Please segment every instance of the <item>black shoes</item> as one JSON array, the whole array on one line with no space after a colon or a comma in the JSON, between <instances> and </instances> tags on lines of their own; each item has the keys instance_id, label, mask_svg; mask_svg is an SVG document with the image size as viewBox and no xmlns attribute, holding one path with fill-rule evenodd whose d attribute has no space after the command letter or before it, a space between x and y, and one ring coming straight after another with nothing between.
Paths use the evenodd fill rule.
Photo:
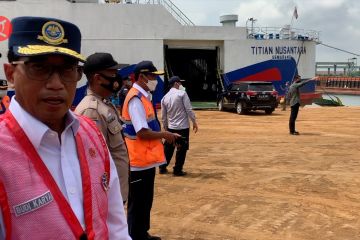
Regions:
<instances>
[{"instance_id":1,"label":"black shoes","mask_svg":"<svg viewBox=\"0 0 360 240\"><path fill-rule=\"evenodd\" d=\"M296 131L292 132L289 133L292 135L300 135L300 133Z\"/></svg>"},{"instance_id":2,"label":"black shoes","mask_svg":"<svg viewBox=\"0 0 360 240\"><path fill-rule=\"evenodd\" d=\"M173 175L176 176L184 176L188 174L186 172L181 170L182 171L173 171ZM169 172L166 167L159 167L159 174L168 174Z\"/></svg>"},{"instance_id":3,"label":"black shoes","mask_svg":"<svg viewBox=\"0 0 360 240\"><path fill-rule=\"evenodd\" d=\"M159 174L167 174L168 172L167 168L165 167L159 167Z\"/></svg>"},{"instance_id":4,"label":"black shoes","mask_svg":"<svg viewBox=\"0 0 360 240\"><path fill-rule=\"evenodd\" d=\"M161 240L161 238L157 236L153 236L149 234L147 234L146 240Z\"/></svg>"},{"instance_id":5,"label":"black shoes","mask_svg":"<svg viewBox=\"0 0 360 240\"><path fill-rule=\"evenodd\" d=\"M175 176L184 176L188 174L186 172L181 170L182 171L174 171L173 174Z\"/></svg>"}]
</instances>

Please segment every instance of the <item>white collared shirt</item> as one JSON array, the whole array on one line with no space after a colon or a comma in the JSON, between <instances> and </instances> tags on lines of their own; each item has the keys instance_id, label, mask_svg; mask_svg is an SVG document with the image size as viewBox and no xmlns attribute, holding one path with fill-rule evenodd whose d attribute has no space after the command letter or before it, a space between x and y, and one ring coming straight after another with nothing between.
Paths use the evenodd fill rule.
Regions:
<instances>
[{"instance_id":1,"label":"white collared shirt","mask_svg":"<svg viewBox=\"0 0 360 240\"><path fill-rule=\"evenodd\" d=\"M140 131L140 130L144 128L146 129L150 129L146 120L146 113L143 105L140 99L136 97L134 97L129 101L128 105L128 109L131 121L136 132L136 133ZM164 161L161 163L157 163L144 168L140 167L134 167L130 166L130 170L133 171L139 171L149 169L155 167L157 167L165 163L165 159L161 159ZM134 83L133 86L136 89L140 91L140 93L150 100L150 94L147 92L141 87L136 83Z\"/></svg>"},{"instance_id":2,"label":"white collared shirt","mask_svg":"<svg viewBox=\"0 0 360 240\"><path fill-rule=\"evenodd\" d=\"M16 100L14 96L10 104L9 109L22 128L37 151L66 199L71 207L81 225L85 230L85 224L83 206L83 201L82 182L79 161L74 136L79 128L79 121L70 110L67 114L67 118L65 126L65 130L61 133L61 143L59 140L58 134L43 123L39 121L23 109ZM109 239L114 240L120 239L125 240L131 239L128 233L128 228L125 216L122 199L120 192L120 184L115 165L109 153L110 161L110 188L108 192L108 207L109 211L107 219L107 223L109 232ZM3 218L0 211L0 240L3 240L5 235L4 230Z\"/></svg>"},{"instance_id":3,"label":"white collared shirt","mask_svg":"<svg viewBox=\"0 0 360 240\"><path fill-rule=\"evenodd\" d=\"M195 113L193 112L190 100L186 92L182 90L172 87L166 95L162 98L161 102L162 122L165 129L174 129L178 130L190 128L189 119L194 123L196 123Z\"/></svg>"}]
</instances>

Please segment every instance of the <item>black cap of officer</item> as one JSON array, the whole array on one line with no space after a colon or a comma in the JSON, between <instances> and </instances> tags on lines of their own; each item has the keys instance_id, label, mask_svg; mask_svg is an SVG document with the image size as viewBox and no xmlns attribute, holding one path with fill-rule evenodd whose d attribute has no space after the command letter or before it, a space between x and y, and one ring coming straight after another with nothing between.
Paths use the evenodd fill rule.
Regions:
<instances>
[{"instance_id":1,"label":"black cap of officer","mask_svg":"<svg viewBox=\"0 0 360 240\"><path fill-rule=\"evenodd\" d=\"M87 74L97 72L102 70L113 69L117 70L130 65L126 64L120 64L114 60L112 55L110 53L106 53L98 52L100 53L95 53L91 55L87 58L83 69L85 74Z\"/></svg>"}]
</instances>

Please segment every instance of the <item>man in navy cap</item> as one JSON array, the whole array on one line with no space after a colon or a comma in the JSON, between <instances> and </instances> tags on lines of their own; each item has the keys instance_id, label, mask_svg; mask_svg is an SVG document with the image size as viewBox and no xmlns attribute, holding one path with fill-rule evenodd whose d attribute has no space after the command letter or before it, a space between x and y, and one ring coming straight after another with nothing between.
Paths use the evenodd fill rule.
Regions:
<instances>
[{"instance_id":1,"label":"man in navy cap","mask_svg":"<svg viewBox=\"0 0 360 240\"><path fill-rule=\"evenodd\" d=\"M0 239L27 239L31 236L38 239L129 239L116 168L102 136L93 122L86 118L74 115L69 109L75 96L76 86L82 75L82 67L78 64L86 59L80 54L81 42L81 33L77 26L69 22L51 18L33 17L20 17L12 20L13 32L9 39L8 63L4 64L5 75L8 81L14 85L15 93L7 112L0 117L0 150L1 154L0 175L0 190L2 198L0 202Z\"/></svg>"},{"instance_id":2,"label":"man in navy cap","mask_svg":"<svg viewBox=\"0 0 360 240\"><path fill-rule=\"evenodd\" d=\"M135 78L135 82L126 96L122 111L122 116L125 122L124 134L129 153L130 165L130 182L128 206L128 215L129 233L133 240L159 240L162 238L155 236L151 236L148 232L150 228L150 215L153 201L156 167L166 163L162 141L162 139L174 144L175 139L181 135L165 131L160 131L160 127L150 98L150 93L155 90L157 83L157 76L165 73L162 71L158 71L151 61L142 61L136 65L134 70Z\"/></svg>"},{"instance_id":3,"label":"man in navy cap","mask_svg":"<svg viewBox=\"0 0 360 240\"><path fill-rule=\"evenodd\" d=\"M185 162L187 150L189 149L189 127L190 129L189 118L193 124L193 129L195 133L198 131L198 126L196 120L195 113L193 112L190 100L182 84L183 80L176 76L174 76L169 79L169 85L171 88L161 101L161 105L162 121L164 129L174 133L179 133L182 137L177 143L176 160L173 170L173 176L185 176L187 172L183 171L183 166ZM159 167L160 174L164 174L168 172L167 167L169 165L175 149L175 145L165 142L164 146L167 163Z\"/></svg>"}]
</instances>

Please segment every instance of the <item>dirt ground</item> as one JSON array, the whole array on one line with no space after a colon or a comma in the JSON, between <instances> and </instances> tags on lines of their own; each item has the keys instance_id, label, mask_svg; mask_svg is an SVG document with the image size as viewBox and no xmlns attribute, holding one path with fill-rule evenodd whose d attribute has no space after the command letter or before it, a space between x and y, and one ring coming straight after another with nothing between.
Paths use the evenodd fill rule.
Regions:
<instances>
[{"instance_id":1,"label":"dirt ground","mask_svg":"<svg viewBox=\"0 0 360 240\"><path fill-rule=\"evenodd\" d=\"M191 134L191 143L185 167L188 173L187 177L174 177L170 174L156 176L155 198L152 213L151 233L160 236L165 240L195 239L200 240L282 240L286 239L297 240L321 239L332 240L351 240L360 239L360 150L359 131L360 107L319 108L300 108L297 124L297 129L302 135L294 136L288 134L289 109L284 112L278 109L271 115L266 115L262 112L245 115L238 115L232 112L204 111L196 111L200 129L197 134Z\"/></svg>"}]
</instances>

